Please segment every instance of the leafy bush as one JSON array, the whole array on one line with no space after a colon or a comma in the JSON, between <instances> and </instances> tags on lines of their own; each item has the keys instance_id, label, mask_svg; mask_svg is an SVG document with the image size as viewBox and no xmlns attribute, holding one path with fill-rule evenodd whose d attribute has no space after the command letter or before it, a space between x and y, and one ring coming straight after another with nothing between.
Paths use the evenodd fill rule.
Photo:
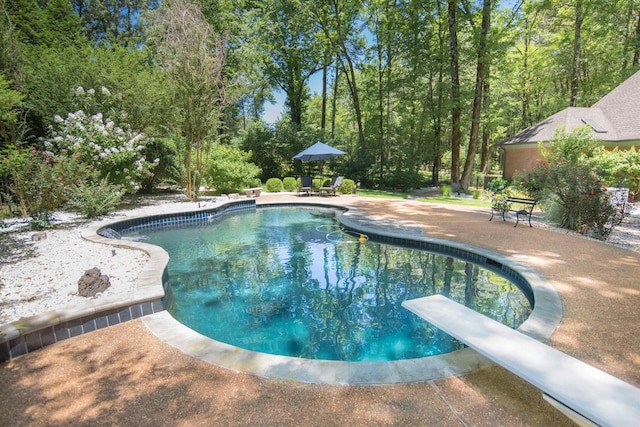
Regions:
<instances>
[{"instance_id":1,"label":"leafy bush","mask_svg":"<svg viewBox=\"0 0 640 427\"><path fill-rule=\"evenodd\" d=\"M206 181L220 193L233 193L238 192L244 188L251 187L257 176L261 173L260 168L249 161L251 153L232 147L224 145L215 145L211 150L211 154L206 174Z\"/></svg>"},{"instance_id":2,"label":"leafy bush","mask_svg":"<svg viewBox=\"0 0 640 427\"><path fill-rule=\"evenodd\" d=\"M617 187L629 188L637 199L640 194L640 152L634 147L624 150L615 149L610 151L602 147L598 147L590 161L591 166L599 171L608 186Z\"/></svg>"},{"instance_id":3,"label":"leafy bush","mask_svg":"<svg viewBox=\"0 0 640 427\"><path fill-rule=\"evenodd\" d=\"M320 188L324 186L324 182L326 182L321 178L313 178L312 181L312 190L315 191L319 191ZM329 179L329 183L330 185L330 181Z\"/></svg>"},{"instance_id":4,"label":"leafy bush","mask_svg":"<svg viewBox=\"0 0 640 427\"><path fill-rule=\"evenodd\" d=\"M93 218L107 213L113 211L120 202L124 193L121 187L109 183L104 177L99 183L95 184L88 182L79 182L68 189L68 199L67 204L71 210L78 212L88 218Z\"/></svg>"},{"instance_id":5,"label":"leafy bush","mask_svg":"<svg viewBox=\"0 0 640 427\"><path fill-rule=\"evenodd\" d=\"M383 185L402 191L406 191L412 188L419 188L421 184L422 178L419 172L414 171L396 170L386 177Z\"/></svg>"},{"instance_id":6,"label":"leafy bush","mask_svg":"<svg viewBox=\"0 0 640 427\"><path fill-rule=\"evenodd\" d=\"M508 180L504 178L496 178L488 183L487 188L489 191L493 191L494 192L506 187L509 186L509 180Z\"/></svg>"},{"instance_id":7,"label":"leafy bush","mask_svg":"<svg viewBox=\"0 0 640 427\"><path fill-rule=\"evenodd\" d=\"M49 152L38 151L35 147L29 148L19 148L12 146L4 151L0 166L0 176L11 176L11 189L16 197L19 208L22 215L32 217L36 228L45 228L48 222L52 211L61 206L63 198L63 182L56 172L58 160Z\"/></svg>"},{"instance_id":8,"label":"leafy bush","mask_svg":"<svg viewBox=\"0 0 640 427\"><path fill-rule=\"evenodd\" d=\"M452 187L449 185L442 185L440 188L440 193L442 196L449 197L452 195Z\"/></svg>"},{"instance_id":9,"label":"leafy bush","mask_svg":"<svg viewBox=\"0 0 640 427\"><path fill-rule=\"evenodd\" d=\"M173 141L159 138L149 140L142 151L142 155L146 158L158 159L156 166L152 169L144 169L141 174L139 179L140 185L140 192L145 193L149 193L160 184L169 182L174 183L181 181L182 166L179 164L177 150Z\"/></svg>"},{"instance_id":10,"label":"leafy bush","mask_svg":"<svg viewBox=\"0 0 640 427\"><path fill-rule=\"evenodd\" d=\"M352 194L355 188L355 183L353 180L349 179L344 179L342 183L342 185L340 191L343 194Z\"/></svg>"},{"instance_id":11,"label":"leafy bush","mask_svg":"<svg viewBox=\"0 0 640 427\"><path fill-rule=\"evenodd\" d=\"M594 167L594 142L589 133L580 129L569 134L559 132L550 143L548 149L542 150L543 161L535 164L530 172L518 177L518 185L534 197L542 199L549 219L568 229L591 234L597 238L606 239L616 225L621 222L622 217L618 209L611 204L605 187L606 183L598 167Z\"/></svg>"},{"instance_id":12,"label":"leafy bush","mask_svg":"<svg viewBox=\"0 0 640 427\"><path fill-rule=\"evenodd\" d=\"M283 187L285 191L290 192L295 191L299 187L298 182L295 177L285 177L283 180Z\"/></svg>"},{"instance_id":13,"label":"leafy bush","mask_svg":"<svg viewBox=\"0 0 640 427\"><path fill-rule=\"evenodd\" d=\"M545 198L549 207L549 216L551 220L558 223L561 227L583 232L593 231L600 236L606 229L609 217L615 215L615 208L609 203L609 199L601 178L589 166L582 164L573 164L569 162L560 162L546 167L547 175L547 181L545 187Z\"/></svg>"},{"instance_id":14,"label":"leafy bush","mask_svg":"<svg viewBox=\"0 0 640 427\"><path fill-rule=\"evenodd\" d=\"M269 178L266 182L265 188L266 187L266 192L282 192L284 187L283 188L283 183L281 179L277 178Z\"/></svg>"}]
</instances>

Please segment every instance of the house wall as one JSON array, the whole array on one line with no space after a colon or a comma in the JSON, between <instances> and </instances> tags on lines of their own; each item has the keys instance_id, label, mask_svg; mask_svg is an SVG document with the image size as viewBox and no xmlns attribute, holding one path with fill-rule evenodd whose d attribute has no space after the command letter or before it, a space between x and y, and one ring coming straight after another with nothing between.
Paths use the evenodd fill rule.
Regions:
<instances>
[{"instance_id":1,"label":"house wall","mask_svg":"<svg viewBox=\"0 0 640 427\"><path fill-rule=\"evenodd\" d=\"M541 158L537 144L528 146L520 147L509 147L508 149L504 148L504 155L503 176L506 178L512 178L516 171L530 171L533 162Z\"/></svg>"},{"instance_id":2,"label":"house wall","mask_svg":"<svg viewBox=\"0 0 640 427\"><path fill-rule=\"evenodd\" d=\"M525 144L517 146L503 147L504 153L503 176L511 179L516 171L525 172L530 170L533 163L541 158L538 144ZM620 150L626 150L632 147L640 151L640 141L634 139L633 141L613 142L609 142L603 143L606 150L612 150L616 148Z\"/></svg>"}]
</instances>

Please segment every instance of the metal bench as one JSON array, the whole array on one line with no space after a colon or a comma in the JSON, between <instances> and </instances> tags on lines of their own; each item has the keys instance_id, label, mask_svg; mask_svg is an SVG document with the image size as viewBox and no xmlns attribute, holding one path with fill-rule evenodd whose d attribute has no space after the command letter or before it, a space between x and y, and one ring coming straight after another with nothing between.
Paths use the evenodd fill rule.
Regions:
<instances>
[{"instance_id":1,"label":"metal bench","mask_svg":"<svg viewBox=\"0 0 640 427\"><path fill-rule=\"evenodd\" d=\"M517 227L519 220L519 216L523 215L528 217L529 226L532 227L531 220L532 213L537 203L537 199L522 198L514 197L507 197L504 201L499 204L493 203L492 202L490 222L492 220L495 212L501 213L504 222L506 220L505 216L507 212L514 212L516 215L516 223L513 227ZM511 209L511 204L516 204L519 209Z\"/></svg>"},{"instance_id":2,"label":"metal bench","mask_svg":"<svg viewBox=\"0 0 640 427\"><path fill-rule=\"evenodd\" d=\"M640 419L640 389L629 384L577 359L571 357L547 345L476 312L441 295L432 296L405 301L402 305L411 311L501 366L527 381L542 391L545 399L579 425L623 426L637 426Z\"/></svg>"}]
</instances>

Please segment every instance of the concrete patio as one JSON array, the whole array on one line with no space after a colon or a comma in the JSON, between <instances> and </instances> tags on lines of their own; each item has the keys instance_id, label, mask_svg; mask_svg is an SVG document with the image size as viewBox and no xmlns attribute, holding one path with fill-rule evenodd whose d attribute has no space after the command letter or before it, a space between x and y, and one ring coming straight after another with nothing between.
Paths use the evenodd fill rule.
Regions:
<instances>
[{"instance_id":1,"label":"concrete patio","mask_svg":"<svg viewBox=\"0 0 640 427\"><path fill-rule=\"evenodd\" d=\"M410 384L382 386L327 386L261 378L224 369L190 357L157 339L139 319L68 340L0 364L0 425L190 425L510 425L573 425L543 399L540 391L502 368L494 366L463 376ZM339 204L356 208L356 214L377 227L419 230L425 236L466 244L515 260L536 270L552 284L562 297L565 311L563 322L547 344L635 386L640 387L640 260L638 253L545 228L521 226L514 228L513 222L489 221L489 210L408 201L344 196L332 198L281 196L261 196L257 202L286 201Z\"/></svg>"}]
</instances>

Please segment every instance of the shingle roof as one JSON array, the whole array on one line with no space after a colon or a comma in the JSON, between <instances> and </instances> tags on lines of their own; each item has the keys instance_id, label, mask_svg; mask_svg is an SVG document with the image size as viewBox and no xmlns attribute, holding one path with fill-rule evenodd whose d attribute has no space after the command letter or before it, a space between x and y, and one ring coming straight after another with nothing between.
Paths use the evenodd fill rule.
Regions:
<instances>
[{"instance_id":1,"label":"shingle roof","mask_svg":"<svg viewBox=\"0 0 640 427\"><path fill-rule=\"evenodd\" d=\"M503 141L501 145L505 146L520 144L535 143L551 140L557 128L564 127L568 132L579 126L587 124L591 126L594 137L606 141L619 141L640 140L640 70L623 82L591 107L570 107L563 110Z\"/></svg>"}]
</instances>

